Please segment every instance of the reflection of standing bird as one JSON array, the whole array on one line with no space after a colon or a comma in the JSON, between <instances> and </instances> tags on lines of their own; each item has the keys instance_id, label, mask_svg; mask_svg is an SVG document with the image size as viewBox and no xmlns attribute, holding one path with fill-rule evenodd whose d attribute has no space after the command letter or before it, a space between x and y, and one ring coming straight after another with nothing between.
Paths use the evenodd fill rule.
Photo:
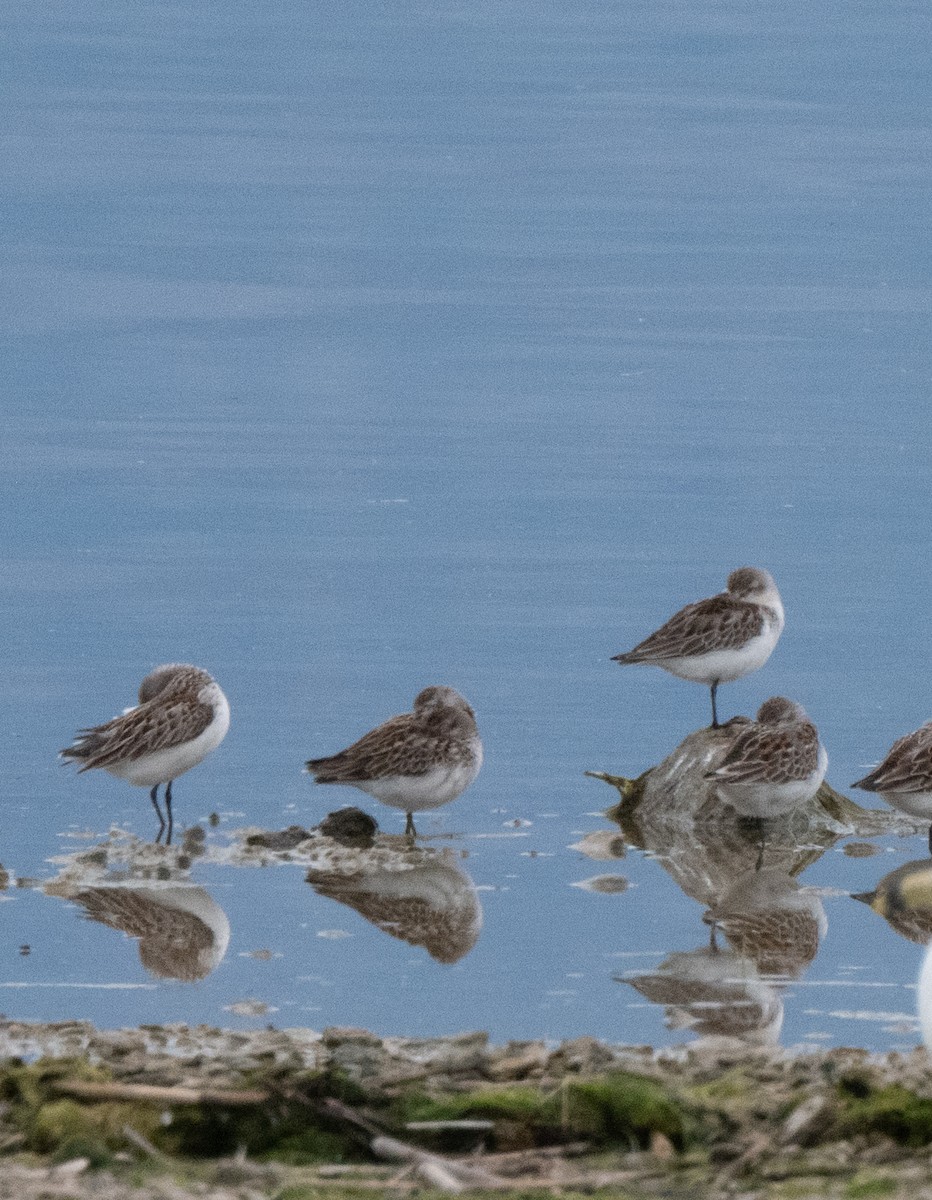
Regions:
<instances>
[{"instance_id":1,"label":"reflection of standing bird","mask_svg":"<svg viewBox=\"0 0 932 1200\"><path fill-rule=\"evenodd\" d=\"M675 1029L688 1029L702 1037L733 1039L751 1045L774 1045L778 1040L783 1021L784 1005L779 987L760 977L752 961L732 951L709 947L686 952L674 951L654 970L617 977L617 981L627 983L651 1002L665 1006L668 1026Z\"/></svg>"},{"instance_id":2,"label":"reflection of standing bird","mask_svg":"<svg viewBox=\"0 0 932 1200\"><path fill-rule=\"evenodd\" d=\"M782 697L773 697L760 706L755 723L742 729L719 765L704 777L714 780L719 795L742 815L760 819L778 817L813 798L821 785L827 769L827 753L819 741L818 732L801 705Z\"/></svg>"},{"instance_id":3,"label":"reflection of standing bird","mask_svg":"<svg viewBox=\"0 0 932 1200\"><path fill-rule=\"evenodd\" d=\"M784 608L774 581L767 571L744 566L729 575L725 592L686 606L631 651L614 656L613 660L623 664L642 663L656 665L681 678L706 684L711 690L713 728L718 728L716 694L719 683L733 681L760 668L770 656L784 627Z\"/></svg>"},{"instance_id":4,"label":"reflection of standing bird","mask_svg":"<svg viewBox=\"0 0 932 1200\"><path fill-rule=\"evenodd\" d=\"M334 756L309 760L305 766L318 783L341 783L360 788L383 803L406 812L406 834L415 835L413 813L437 808L456 799L475 778L482 764L483 752L472 707L451 687L433 686L422 690L414 701L413 712L392 717Z\"/></svg>"},{"instance_id":5,"label":"reflection of standing bird","mask_svg":"<svg viewBox=\"0 0 932 1200\"><path fill-rule=\"evenodd\" d=\"M139 939L139 956L145 968L158 977L190 982L203 979L217 967L225 955L230 937L228 917L203 888L193 885L147 885L134 882L87 888L79 891L71 898L83 907L89 918Z\"/></svg>"},{"instance_id":6,"label":"reflection of standing bird","mask_svg":"<svg viewBox=\"0 0 932 1200\"><path fill-rule=\"evenodd\" d=\"M897 740L881 763L869 774L851 786L877 793L890 805L914 817L932 822L932 721ZM932 854L932 824L929 826L929 849Z\"/></svg>"},{"instance_id":7,"label":"reflection of standing bird","mask_svg":"<svg viewBox=\"0 0 932 1200\"><path fill-rule=\"evenodd\" d=\"M386 933L410 944L424 946L432 958L443 963L456 963L476 944L482 925L482 910L474 883L449 851L442 853L404 843L408 848L401 852L384 845L361 853L329 847L314 855L306 879L316 892L349 906Z\"/></svg>"},{"instance_id":8,"label":"reflection of standing bird","mask_svg":"<svg viewBox=\"0 0 932 1200\"><path fill-rule=\"evenodd\" d=\"M223 691L207 672L187 664L165 664L154 669L140 684L138 705L102 725L81 730L71 746L61 751L61 757L79 762L81 772L94 768L101 768L135 785L151 788L150 798L160 820L159 841L167 824L157 801L158 786L166 782L165 799L169 844L172 836L172 780L199 763L221 743L229 727L230 709Z\"/></svg>"}]
</instances>

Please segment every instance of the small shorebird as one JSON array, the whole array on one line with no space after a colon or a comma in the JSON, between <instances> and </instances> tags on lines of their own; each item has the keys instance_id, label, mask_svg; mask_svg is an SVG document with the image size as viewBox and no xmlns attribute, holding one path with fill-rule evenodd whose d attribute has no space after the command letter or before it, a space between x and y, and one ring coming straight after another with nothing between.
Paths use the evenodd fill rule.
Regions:
<instances>
[{"instance_id":1,"label":"small shorebird","mask_svg":"<svg viewBox=\"0 0 932 1200\"><path fill-rule=\"evenodd\" d=\"M453 688L434 685L421 691L414 701L413 711L390 718L336 755L307 761L306 768L318 783L339 783L353 786L406 813L406 835L416 835L412 813L437 808L457 798L476 777L484 757L472 707Z\"/></svg>"},{"instance_id":2,"label":"small shorebird","mask_svg":"<svg viewBox=\"0 0 932 1200\"><path fill-rule=\"evenodd\" d=\"M160 841L166 825L157 797L159 784L166 783L165 800L168 845L172 835L172 780L201 762L223 739L229 727L230 707L222 690L207 672L187 664L164 664L151 671L140 684L138 705L102 725L80 730L73 744L61 751L61 757L81 763L78 773L98 767L134 785L150 788L150 798L161 823L156 841Z\"/></svg>"},{"instance_id":3,"label":"small shorebird","mask_svg":"<svg viewBox=\"0 0 932 1200\"><path fill-rule=\"evenodd\" d=\"M896 932L914 943L927 945L932 937L932 859L923 859L904 864L885 875L877 884L873 891L851 894L852 898L867 904L872 910L885 919Z\"/></svg>"},{"instance_id":4,"label":"small shorebird","mask_svg":"<svg viewBox=\"0 0 932 1200\"><path fill-rule=\"evenodd\" d=\"M718 728L716 693L720 683L733 681L760 668L770 656L784 627L784 608L774 580L766 570L743 566L728 576L726 591L686 606L631 651L614 656L612 660L624 664L647 664L656 665L681 678L706 684L711 689L712 711L712 728Z\"/></svg>"},{"instance_id":5,"label":"small shorebird","mask_svg":"<svg viewBox=\"0 0 932 1200\"><path fill-rule=\"evenodd\" d=\"M890 805L912 816L932 822L932 722L928 722L921 727L897 740L881 763L870 774L851 785L856 788L877 793ZM932 855L932 824L929 826L929 850Z\"/></svg>"},{"instance_id":6,"label":"small shorebird","mask_svg":"<svg viewBox=\"0 0 932 1200\"><path fill-rule=\"evenodd\" d=\"M815 727L800 704L782 697L772 697L761 705L755 722L742 728L719 765L704 776L715 782L718 795L741 814L755 819L768 819L784 815L815 796L825 776L828 758Z\"/></svg>"}]
</instances>

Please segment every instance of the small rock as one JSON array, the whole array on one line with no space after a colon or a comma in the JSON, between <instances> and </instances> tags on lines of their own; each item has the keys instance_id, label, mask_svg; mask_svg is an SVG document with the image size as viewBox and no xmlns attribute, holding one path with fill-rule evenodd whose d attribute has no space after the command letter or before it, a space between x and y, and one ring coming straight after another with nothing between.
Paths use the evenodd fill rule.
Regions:
<instances>
[{"instance_id":1,"label":"small rock","mask_svg":"<svg viewBox=\"0 0 932 1200\"><path fill-rule=\"evenodd\" d=\"M650 1143L650 1152L655 1158L666 1161L675 1156L675 1149L670 1139L662 1132L658 1130L654 1130L651 1134Z\"/></svg>"},{"instance_id":2,"label":"small rock","mask_svg":"<svg viewBox=\"0 0 932 1200\"><path fill-rule=\"evenodd\" d=\"M377 822L372 816L355 806L351 806L331 812L317 827L320 832L345 846L367 848L371 847L378 828Z\"/></svg>"},{"instance_id":3,"label":"small rock","mask_svg":"<svg viewBox=\"0 0 932 1200\"><path fill-rule=\"evenodd\" d=\"M56 1165L51 1172L53 1176L59 1178L75 1178L88 1170L91 1165L91 1160L86 1157L78 1157Z\"/></svg>"},{"instance_id":4,"label":"small rock","mask_svg":"<svg viewBox=\"0 0 932 1200\"><path fill-rule=\"evenodd\" d=\"M629 889L629 881L625 876L614 874L604 874L575 882L571 885L584 890L604 894L621 894Z\"/></svg>"},{"instance_id":5,"label":"small rock","mask_svg":"<svg viewBox=\"0 0 932 1200\"><path fill-rule=\"evenodd\" d=\"M268 831L249 835L246 839L246 846L260 847L276 851L289 850L311 837L311 832L298 825L293 825L282 831Z\"/></svg>"},{"instance_id":6,"label":"small rock","mask_svg":"<svg viewBox=\"0 0 932 1200\"><path fill-rule=\"evenodd\" d=\"M870 843L864 842L851 842L845 845L842 852L847 856L855 858L861 858L874 856L882 852L880 848Z\"/></svg>"}]
</instances>

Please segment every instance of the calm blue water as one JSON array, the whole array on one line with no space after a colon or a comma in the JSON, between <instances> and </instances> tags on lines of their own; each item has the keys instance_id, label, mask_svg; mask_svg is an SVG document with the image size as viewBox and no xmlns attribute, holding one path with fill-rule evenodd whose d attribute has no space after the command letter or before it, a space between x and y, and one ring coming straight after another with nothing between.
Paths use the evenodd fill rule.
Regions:
<instances>
[{"instance_id":1,"label":"calm blue water","mask_svg":"<svg viewBox=\"0 0 932 1200\"><path fill-rule=\"evenodd\" d=\"M224 1006L257 996L282 1024L355 1024L413 1034L488 1027L496 1037L598 1035L626 1041L672 1041L661 1012L612 980L621 954L661 955L702 945L701 909L637 852L615 866L633 886L607 896L568 886L599 869L570 845L597 828L611 796L585 769L640 773L707 718L707 695L658 671L623 671L607 660L746 562L771 569L787 603L787 631L767 668L721 691L726 716L780 692L804 702L829 746L831 781L844 787L900 735L929 717L930 267L929 11L916 3L583 3L342 4L50 3L0 12L7 105L0 183L3 543L1 576L2 861L13 877L50 878L72 832L155 831L145 794L109 777L75 776L55 760L75 728L119 712L154 663L186 659L210 669L230 696L234 722L223 748L175 789L182 824L224 813L212 845L245 825L311 824L356 793L313 788L299 769L307 756L334 751L435 683L453 684L476 706L488 759L472 791L427 824L428 833L461 832L486 922L474 951L445 967L308 887L296 866L255 871L198 863L194 875L230 917L231 947L200 984L158 983L139 963L134 943L37 890L5 892L0 1007L13 1017L236 1023ZM921 838L882 843L883 857L854 860L832 850L801 881L827 890L828 936L804 983L787 994L783 1041L813 1037L880 1047L916 1040L891 1020L832 1017L833 1011L910 1013L921 951L840 892L862 891L924 848ZM842 973L885 988L833 988ZM483 838L517 819L524 837Z\"/></svg>"}]
</instances>

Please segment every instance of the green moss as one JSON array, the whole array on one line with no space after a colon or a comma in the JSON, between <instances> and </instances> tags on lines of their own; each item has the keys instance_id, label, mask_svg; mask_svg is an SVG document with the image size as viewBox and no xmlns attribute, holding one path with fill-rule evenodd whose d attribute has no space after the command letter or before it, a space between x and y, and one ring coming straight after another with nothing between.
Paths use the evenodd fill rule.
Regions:
<instances>
[{"instance_id":1,"label":"green moss","mask_svg":"<svg viewBox=\"0 0 932 1200\"><path fill-rule=\"evenodd\" d=\"M93 1159L97 1154L125 1147L126 1140L123 1130L127 1124L149 1139L156 1138L160 1128L159 1111L151 1106L116 1102L111 1102L88 1105L69 1098L61 1098L45 1102L34 1109L19 1113L19 1124L31 1149L60 1158L61 1146L80 1141L97 1148L94 1154L87 1154Z\"/></svg>"},{"instance_id":2,"label":"green moss","mask_svg":"<svg viewBox=\"0 0 932 1200\"><path fill-rule=\"evenodd\" d=\"M497 1150L552 1143L582 1137L599 1144L646 1148L653 1132L664 1133L679 1150L687 1143L688 1120L685 1108L667 1090L653 1080L627 1072L616 1072L596 1079L570 1082L554 1093L545 1094L532 1087L518 1086L500 1089L487 1089L461 1095L440 1097L407 1097L400 1120L453 1120L465 1118L486 1118L496 1123L491 1140Z\"/></svg>"},{"instance_id":3,"label":"green moss","mask_svg":"<svg viewBox=\"0 0 932 1200\"><path fill-rule=\"evenodd\" d=\"M843 1137L861 1133L881 1133L901 1144L914 1148L932 1144L932 1100L919 1097L900 1085L889 1085L875 1090L859 1079L857 1087L852 1088L849 1080L839 1087L842 1105L838 1120L837 1132Z\"/></svg>"},{"instance_id":4,"label":"green moss","mask_svg":"<svg viewBox=\"0 0 932 1200\"><path fill-rule=\"evenodd\" d=\"M870 1200L875 1197L888 1196L897 1193L898 1185L894 1179L887 1176L863 1177L858 1175L846 1185L844 1193L847 1200Z\"/></svg>"},{"instance_id":5,"label":"green moss","mask_svg":"<svg viewBox=\"0 0 932 1200\"><path fill-rule=\"evenodd\" d=\"M687 1120L683 1109L662 1086L652 1080L625 1072L610 1075L600 1080L576 1082L567 1086L566 1117L574 1130L602 1143L628 1143L635 1147L648 1148L653 1133L658 1132L666 1135L677 1149L683 1150L687 1139Z\"/></svg>"}]
</instances>

